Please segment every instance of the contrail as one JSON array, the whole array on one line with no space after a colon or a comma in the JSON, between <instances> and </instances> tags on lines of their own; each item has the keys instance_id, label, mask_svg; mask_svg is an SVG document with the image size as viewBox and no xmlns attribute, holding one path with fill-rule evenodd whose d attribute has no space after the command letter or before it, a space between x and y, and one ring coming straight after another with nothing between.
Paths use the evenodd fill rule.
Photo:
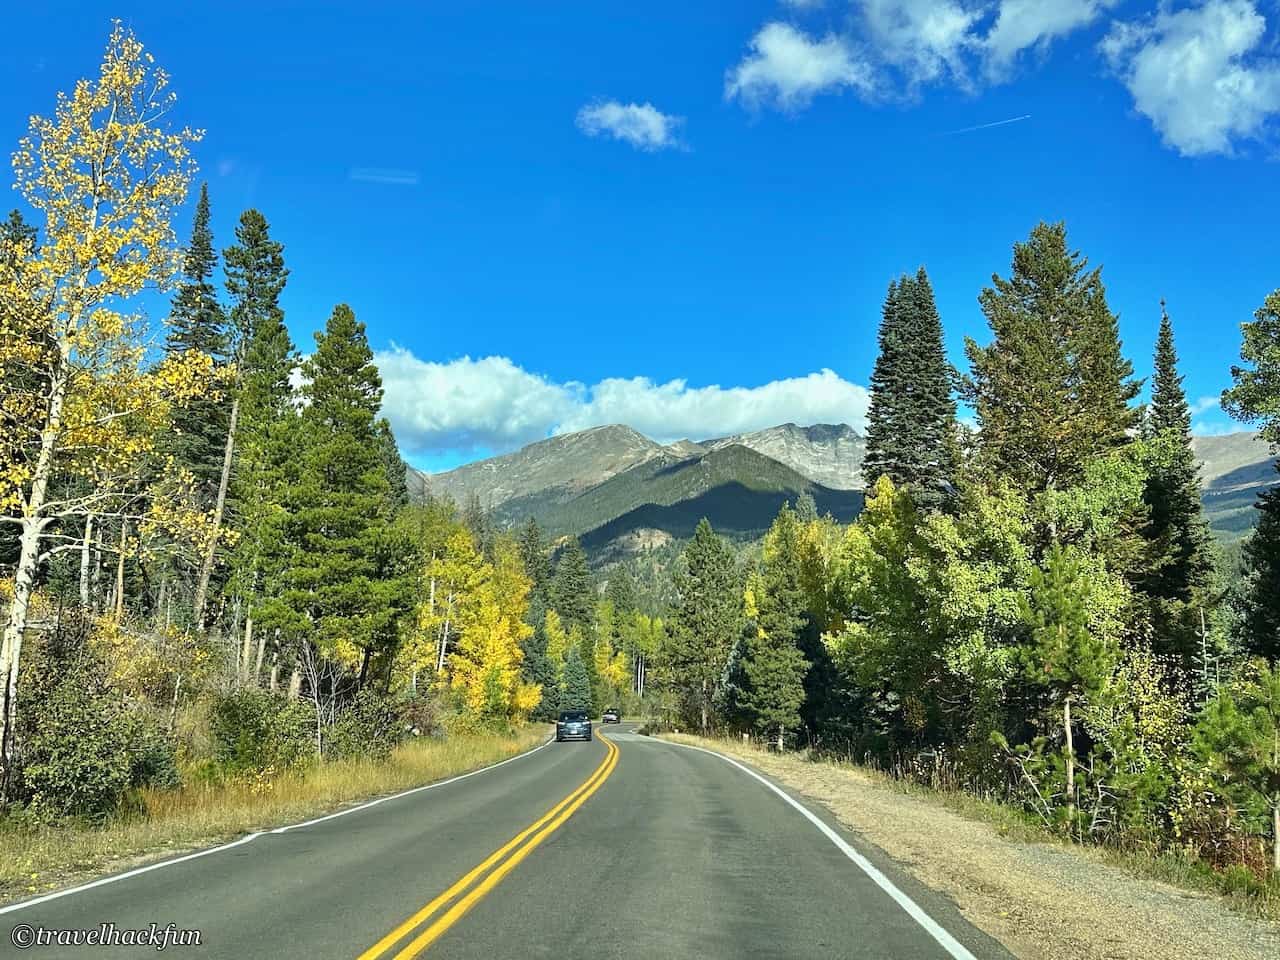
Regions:
<instances>
[{"instance_id":1,"label":"contrail","mask_svg":"<svg viewBox=\"0 0 1280 960\"><path fill-rule=\"evenodd\" d=\"M936 136L949 136L963 134L1006 125L1025 120L1030 119L1030 114L969 127L937 134Z\"/></svg>"}]
</instances>

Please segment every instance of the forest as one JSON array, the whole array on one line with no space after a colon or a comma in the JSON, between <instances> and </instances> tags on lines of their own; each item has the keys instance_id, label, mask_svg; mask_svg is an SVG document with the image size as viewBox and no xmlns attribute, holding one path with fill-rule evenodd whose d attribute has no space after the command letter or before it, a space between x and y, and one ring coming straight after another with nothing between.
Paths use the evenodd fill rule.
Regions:
<instances>
[{"instance_id":1,"label":"forest","mask_svg":"<svg viewBox=\"0 0 1280 960\"><path fill-rule=\"evenodd\" d=\"M196 180L197 129L173 127L168 78L129 30L116 26L97 75L59 98L52 117L34 116L14 156L15 185L25 204L0 226L0 584L6 612L0 660L0 829L147 816L165 794L195 784L270 785L274 778L359 758L381 762L408 741L458 739L549 720L562 708L618 706L661 727L756 738L777 748L835 755L1015 804L1065 838L1179 853L1254 884L1280 874L1280 494L1261 496L1257 528L1239 558L1219 556L1204 520L1171 316L1161 304L1147 405L1101 279L1058 222L1037 224L978 297L991 339L966 344L967 370L951 367L927 272L894 279L884 299L868 417L865 510L848 525L821 514L808 496L784 507L757 548L739 552L704 522L672 561L592 570L576 539L549 542L536 523L501 530L479 504L410 496L365 328L348 305L337 304L305 350L291 340L281 303L290 268L263 212L247 209L220 250L210 228L210 191L199 188L191 230L179 243L175 222ZM1280 442L1280 290L1247 321L1225 408ZM163 324L148 324L140 300L157 288L170 298Z\"/></svg>"}]
</instances>

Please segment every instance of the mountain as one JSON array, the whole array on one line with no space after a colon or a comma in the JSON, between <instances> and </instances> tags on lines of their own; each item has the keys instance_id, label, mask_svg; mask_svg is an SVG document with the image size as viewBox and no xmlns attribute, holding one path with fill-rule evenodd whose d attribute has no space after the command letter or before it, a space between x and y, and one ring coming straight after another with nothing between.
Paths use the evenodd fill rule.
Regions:
<instances>
[{"instance_id":1,"label":"mountain","mask_svg":"<svg viewBox=\"0 0 1280 960\"><path fill-rule=\"evenodd\" d=\"M450 471L430 475L410 469L409 486L411 495L448 496L462 506L474 493L487 508L501 515L503 506L512 500L562 502L624 470L662 454L664 448L628 427L620 425L609 425L553 437L533 443L513 453L468 464Z\"/></svg>"},{"instance_id":2,"label":"mountain","mask_svg":"<svg viewBox=\"0 0 1280 960\"><path fill-rule=\"evenodd\" d=\"M1201 496L1205 512L1215 536L1225 540L1239 539L1251 531L1256 521L1256 512L1253 508L1258 493L1280 482L1268 443L1251 432L1239 432L1225 435L1195 437L1193 442L1196 455L1202 461L1201 476Z\"/></svg>"},{"instance_id":3,"label":"mountain","mask_svg":"<svg viewBox=\"0 0 1280 960\"><path fill-rule=\"evenodd\" d=\"M833 489L850 490L863 488L861 470L866 441L848 424L818 424L806 427L787 423L763 430L704 442L702 446L713 450L736 444L747 447L788 466L810 480Z\"/></svg>"}]
</instances>

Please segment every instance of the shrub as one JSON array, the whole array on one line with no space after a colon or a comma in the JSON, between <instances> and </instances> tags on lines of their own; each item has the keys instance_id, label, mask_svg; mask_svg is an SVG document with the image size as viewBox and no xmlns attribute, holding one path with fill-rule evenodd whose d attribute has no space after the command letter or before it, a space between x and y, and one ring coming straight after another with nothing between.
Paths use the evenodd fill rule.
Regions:
<instances>
[{"instance_id":1,"label":"shrub","mask_svg":"<svg viewBox=\"0 0 1280 960\"><path fill-rule=\"evenodd\" d=\"M306 704L275 693L252 689L245 689L221 696L213 704L210 721L216 760L229 773L250 773L272 768L281 769L304 764L315 756L314 718Z\"/></svg>"},{"instance_id":2,"label":"shrub","mask_svg":"<svg viewBox=\"0 0 1280 960\"><path fill-rule=\"evenodd\" d=\"M386 758L405 737L404 717L398 704L388 698L382 697L367 687L360 691L352 702L339 716L328 733L325 754L331 758L353 757Z\"/></svg>"},{"instance_id":3,"label":"shrub","mask_svg":"<svg viewBox=\"0 0 1280 960\"><path fill-rule=\"evenodd\" d=\"M24 688L30 708L20 713L20 752L17 793L40 819L74 816L101 819L114 810L131 783L135 769L130 748L131 723L122 698L102 680L101 664L86 655L68 659L32 658L32 670Z\"/></svg>"}]
</instances>

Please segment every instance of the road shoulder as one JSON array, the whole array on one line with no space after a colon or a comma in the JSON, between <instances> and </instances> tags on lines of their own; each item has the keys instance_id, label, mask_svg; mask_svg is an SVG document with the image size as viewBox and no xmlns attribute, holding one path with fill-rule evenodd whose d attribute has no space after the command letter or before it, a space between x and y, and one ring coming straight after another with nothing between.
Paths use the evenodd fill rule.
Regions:
<instances>
[{"instance_id":1,"label":"road shoulder","mask_svg":"<svg viewBox=\"0 0 1280 960\"><path fill-rule=\"evenodd\" d=\"M1105 862L1086 848L1019 842L1002 837L992 825L967 818L928 798L906 795L855 769L766 752L730 742L671 735L670 740L705 747L746 763L809 801L816 801L865 844L878 849L918 882L952 900L963 918L1006 946L1017 957L1050 960L1179 960L1208 957L1236 960L1260 960L1280 956L1280 927L1236 914L1214 898L1194 894L1155 881L1136 878Z\"/></svg>"}]
</instances>

